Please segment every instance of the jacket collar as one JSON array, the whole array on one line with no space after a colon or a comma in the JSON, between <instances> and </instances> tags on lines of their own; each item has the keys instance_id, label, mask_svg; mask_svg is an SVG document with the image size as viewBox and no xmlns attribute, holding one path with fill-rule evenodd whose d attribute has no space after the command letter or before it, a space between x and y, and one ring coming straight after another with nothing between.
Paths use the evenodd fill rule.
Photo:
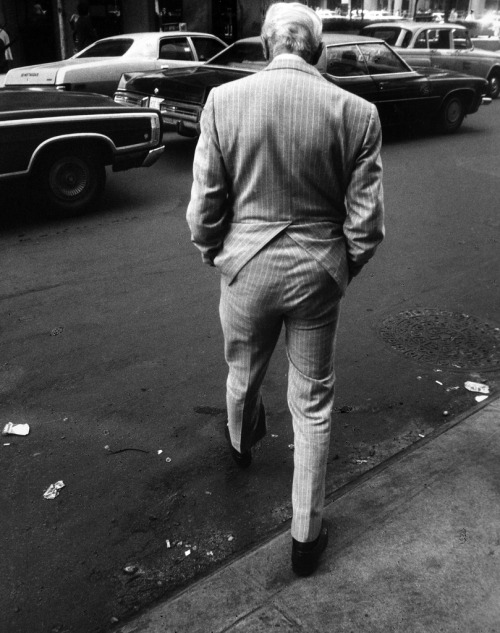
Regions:
<instances>
[{"instance_id":1,"label":"jacket collar","mask_svg":"<svg viewBox=\"0 0 500 633\"><path fill-rule=\"evenodd\" d=\"M320 72L314 67L297 55L284 53L275 57L264 70L267 71L287 69L291 69L305 72L312 75L321 76Z\"/></svg>"}]
</instances>

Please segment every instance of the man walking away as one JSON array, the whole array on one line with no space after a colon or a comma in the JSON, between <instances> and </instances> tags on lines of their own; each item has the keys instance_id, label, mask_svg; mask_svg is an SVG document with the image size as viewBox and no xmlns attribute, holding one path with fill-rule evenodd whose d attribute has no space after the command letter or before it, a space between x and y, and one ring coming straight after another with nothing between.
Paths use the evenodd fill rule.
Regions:
<instances>
[{"instance_id":1,"label":"man walking away","mask_svg":"<svg viewBox=\"0 0 500 633\"><path fill-rule=\"evenodd\" d=\"M252 460L252 446L266 434L266 419L261 386L283 325L289 364L288 401L294 428L294 473L292 489L292 569L301 576L312 574L327 543L328 531L322 520L334 390L334 354L340 302L349 282L371 258L384 235L380 125L376 107L326 81L314 67L322 53L321 20L315 12L302 4L279 2L269 7L262 30L263 49L270 63L264 71L213 89L201 117L201 134L194 157L194 180L187 216L192 238L206 263L217 266L221 274L220 315L229 370L226 395L228 417L226 433L235 463L247 468Z\"/></svg>"}]
</instances>

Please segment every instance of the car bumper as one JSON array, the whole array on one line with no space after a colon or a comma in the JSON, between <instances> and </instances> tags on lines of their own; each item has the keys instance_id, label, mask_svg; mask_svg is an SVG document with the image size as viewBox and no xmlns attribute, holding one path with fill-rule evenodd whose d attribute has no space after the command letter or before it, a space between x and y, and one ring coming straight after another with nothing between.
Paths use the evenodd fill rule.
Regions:
<instances>
[{"instance_id":1,"label":"car bumper","mask_svg":"<svg viewBox=\"0 0 500 633\"><path fill-rule=\"evenodd\" d=\"M189 137L196 137L200 135L201 130L200 123L188 120L176 120L169 116L162 116L162 121L164 126L169 127L174 127L179 135Z\"/></svg>"},{"instance_id":2,"label":"car bumper","mask_svg":"<svg viewBox=\"0 0 500 633\"><path fill-rule=\"evenodd\" d=\"M159 158L165 149L164 145L158 147L145 152L143 151L139 154L132 154L134 155L127 154L115 156L112 167L113 171L121 171L139 167L148 167L154 164Z\"/></svg>"},{"instance_id":3,"label":"car bumper","mask_svg":"<svg viewBox=\"0 0 500 633\"><path fill-rule=\"evenodd\" d=\"M490 105L492 101L493 100L489 97L483 96L481 100L481 104L479 105Z\"/></svg>"}]
</instances>

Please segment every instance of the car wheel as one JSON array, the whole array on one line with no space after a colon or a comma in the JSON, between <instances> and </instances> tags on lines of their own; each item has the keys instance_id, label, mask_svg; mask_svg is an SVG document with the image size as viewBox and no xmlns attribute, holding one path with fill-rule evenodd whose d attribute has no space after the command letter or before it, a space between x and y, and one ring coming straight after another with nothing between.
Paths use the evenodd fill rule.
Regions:
<instances>
[{"instance_id":1,"label":"car wheel","mask_svg":"<svg viewBox=\"0 0 500 633\"><path fill-rule=\"evenodd\" d=\"M38 183L47 205L47 214L52 215L78 215L86 210L99 199L103 192L106 178L105 166L96 153L77 151L69 148L53 152L42 157L38 171Z\"/></svg>"},{"instance_id":2,"label":"car wheel","mask_svg":"<svg viewBox=\"0 0 500 633\"><path fill-rule=\"evenodd\" d=\"M493 71L488 79L489 89L489 96L493 99L497 99L500 94L500 71Z\"/></svg>"},{"instance_id":3,"label":"car wheel","mask_svg":"<svg viewBox=\"0 0 500 633\"><path fill-rule=\"evenodd\" d=\"M437 129L442 133L448 134L456 132L460 127L465 116L465 108L463 100L458 96L450 96L444 103L437 118L436 123Z\"/></svg>"}]
</instances>

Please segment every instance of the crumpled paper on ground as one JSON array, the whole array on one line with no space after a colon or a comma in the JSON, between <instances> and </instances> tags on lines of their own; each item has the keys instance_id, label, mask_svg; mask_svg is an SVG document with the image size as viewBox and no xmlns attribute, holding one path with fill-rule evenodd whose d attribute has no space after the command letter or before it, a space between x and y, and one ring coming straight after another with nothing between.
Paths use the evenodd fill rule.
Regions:
<instances>
[{"instance_id":1,"label":"crumpled paper on ground","mask_svg":"<svg viewBox=\"0 0 500 633\"><path fill-rule=\"evenodd\" d=\"M45 499L53 499L59 495L59 490L65 486L64 481L60 480L50 485L43 495Z\"/></svg>"},{"instance_id":2,"label":"crumpled paper on ground","mask_svg":"<svg viewBox=\"0 0 500 633\"><path fill-rule=\"evenodd\" d=\"M25 436L29 434L30 430L29 424L15 424L9 421L4 427L2 431L2 435L12 435Z\"/></svg>"}]
</instances>

